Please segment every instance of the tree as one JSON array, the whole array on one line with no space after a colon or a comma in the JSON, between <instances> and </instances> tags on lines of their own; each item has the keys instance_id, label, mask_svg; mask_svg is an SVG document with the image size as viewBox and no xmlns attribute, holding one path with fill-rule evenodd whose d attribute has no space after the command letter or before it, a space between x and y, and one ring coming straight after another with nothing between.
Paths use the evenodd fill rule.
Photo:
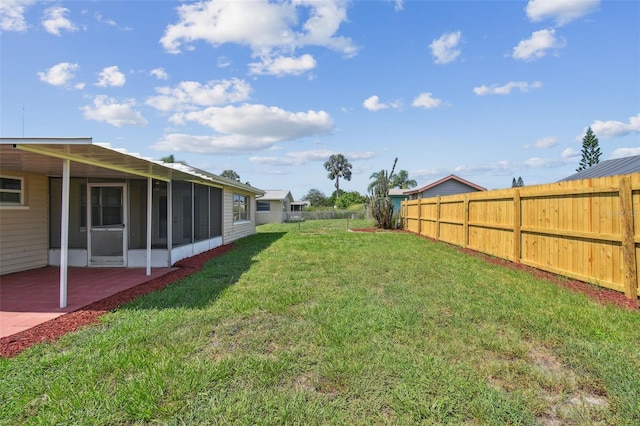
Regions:
<instances>
[{"instance_id":1,"label":"tree","mask_svg":"<svg viewBox=\"0 0 640 426\"><path fill-rule=\"evenodd\" d=\"M225 178L237 181L240 181L240 176L234 171L230 169L227 169L222 172L220 176Z\"/></svg>"},{"instance_id":2,"label":"tree","mask_svg":"<svg viewBox=\"0 0 640 426\"><path fill-rule=\"evenodd\" d=\"M394 211L393 203L389 196L390 185L397 161L396 157L390 174L385 169L377 173L377 178L373 187L371 201L370 210L376 226L384 229L388 229L392 227L393 209Z\"/></svg>"},{"instance_id":3,"label":"tree","mask_svg":"<svg viewBox=\"0 0 640 426\"><path fill-rule=\"evenodd\" d=\"M524 185L524 183L522 178L521 176L516 180L515 176L512 180L512 187L523 187Z\"/></svg>"},{"instance_id":4,"label":"tree","mask_svg":"<svg viewBox=\"0 0 640 426\"><path fill-rule=\"evenodd\" d=\"M329 180L335 180L335 185L338 195L340 191L339 184L339 180L341 177L349 181L351 180L352 170L352 164L341 154L334 154L330 156L328 161L324 163L325 169L329 172L327 176Z\"/></svg>"},{"instance_id":5,"label":"tree","mask_svg":"<svg viewBox=\"0 0 640 426\"><path fill-rule=\"evenodd\" d=\"M165 157L163 157L159 160L165 163L173 163L186 164L185 161L181 160L176 160L173 154L170 155Z\"/></svg>"},{"instance_id":6,"label":"tree","mask_svg":"<svg viewBox=\"0 0 640 426\"><path fill-rule=\"evenodd\" d=\"M309 201L311 204L311 206L323 206L327 205L327 198L325 194L319 190L314 188L315 189L310 189L306 195L302 197L302 201Z\"/></svg>"},{"instance_id":7,"label":"tree","mask_svg":"<svg viewBox=\"0 0 640 426\"><path fill-rule=\"evenodd\" d=\"M401 170L396 174L392 175L391 180L391 188L408 189L412 188L417 186L417 182L413 179L409 179L407 170Z\"/></svg>"},{"instance_id":8,"label":"tree","mask_svg":"<svg viewBox=\"0 0 640 426\"><path fill-rule=\"evenodd\" d=\"M581 152L582 156L579 166L575 171L580 171L588 168L598 163L601 155L598 138L595 135L590 127L589 127L583 139L582 148Z\"/></svg>"},{"instance_id":9,"label":"tree","mask_svg":"<svg viewBox=\"0 0 640 426\"><path fill-rule=\"evenodd\" d=\"M368 190L371 194L377 183L378 178L380 174L380 172L375 172L371 174L370 179L372 179L372 183L371 181L368 186Z\"/></svg>"},{"instance_id":10,"label":"tree","mask_svg":"<svg viewBox=\"0 0 640 426\"><path fill-rule=\"evenodd\" d=\"M343 192L336 198L335 203L336 206L341 209L345 209L352 205L357 204L362 204L367 201L367 197L362 195L357 191L351 191L347 192Z\"/></svg>"}]
</instances>

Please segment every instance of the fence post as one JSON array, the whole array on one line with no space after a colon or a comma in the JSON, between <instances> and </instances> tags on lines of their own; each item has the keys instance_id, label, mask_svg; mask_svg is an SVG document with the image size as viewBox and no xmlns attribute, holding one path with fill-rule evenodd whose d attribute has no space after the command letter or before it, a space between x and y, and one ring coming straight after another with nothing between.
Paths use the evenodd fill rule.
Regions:
<instances>
[{"instance_id":1,"label":"fence post","mask_svg":"<svg viewBox=\"0 0 640 426\"><path fill-rule=\"evenodd\" d=\"M521 257L521 204L520 191L517 187L514 190L514 213L514 226L513 230L514 234L513 247L513 261L516 263L520 263Z\"/></svg>"},{"instance_id":2,"label":"fence post","mask_svg":"<svg viewBox=\"0 0 640 426\"><path fill-rule=\"evenodd\" d=\"M435 239L438 240L440 239L440 203L441 197L439 194L436 198L436 224Z\"/></svg>"},{"instance_id":3,"label":"fence post","mask_svg":"<svg viewBox=\"0 0 640 426\"><path fill-rule=\"evenodd\" d=\"M469 243L468 223L469 219L469 196L465 195L464 199L463 226L463 248L467 248Z\"/></svg>"},{"instance_id":4,"label":"fence post","mask_svg":"<svg viewBox=\"0 0 640 426\"><path fill-rule=\"evenodd\" d=\"M421 222L422 224L421 216L421 212L422 198L419 198L418 201L418 216L417 214L418 220L418 235L422 234L421 233Z\"/></svg>"},{"instance_id":5,"label":"fence post","mask_svg":"<svg viewBox=\"0 0 640 426\"><path fill-rule=\"evenodd\" d=\"M624 176L620 178L619 187L619 212L622 242L623 271L624 289L626 297L633 300L637 300L637 269L635 249L635 241L634 236L635 232L634 225L634 215L632 199L631 176Z\"/></svg>"}]
</instances>

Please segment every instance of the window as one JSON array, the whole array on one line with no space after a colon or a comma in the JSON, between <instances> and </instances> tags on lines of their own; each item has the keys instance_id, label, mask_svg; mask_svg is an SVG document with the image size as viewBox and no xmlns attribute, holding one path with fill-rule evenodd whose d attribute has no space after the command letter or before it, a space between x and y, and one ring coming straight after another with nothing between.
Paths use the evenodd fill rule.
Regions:
<instances>
[{"instance_id":1,"label":"window","mask_svg":"<svg viewBox=\"0 0 640 426\"><path fill-rule=\"evenodd\" d=\"M250 217L249 212L248 197L244 195L234 194L233 197L233 210L234 222L241 221L248 221Z\"/></svg>"},{"instance_id":2,"label":"window","mask_svg":"<svg viewBox=\"0 0 640 426\"><path fill-rule=\"evenodd\" d=\"M266 212L270 211L270 206L271 206L270 202L261 201L257 201L257 211L259 212L263 211Z\"/></svg>"},{"instance_id":3,"label":"window","mask_svg":"<svg viewBox=\"0 0 640 426\"><path fill-rule=\"evenodd\" d=\"M22 206L24 203L24 183L22 178L8 177L0 177L0 205L7 206Z\"/></svg>"}]
</instances>

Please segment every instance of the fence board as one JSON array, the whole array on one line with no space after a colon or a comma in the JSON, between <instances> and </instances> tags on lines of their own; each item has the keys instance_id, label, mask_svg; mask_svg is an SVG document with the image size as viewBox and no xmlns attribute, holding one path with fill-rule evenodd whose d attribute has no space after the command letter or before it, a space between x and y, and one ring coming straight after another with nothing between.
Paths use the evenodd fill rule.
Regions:
<instances>
[{"instance_id":1,"label":"fence board","mask_svg":"<svg viewBox=\"0 0 640 426\"><path fill-rule=\"evenodd\" d=\"M415 233L569 277L578 279L623 292L631 299L638 298L638 280L637 266L640 261L640 220L635 220L636 213L640 211L640 172L629 175L624 175L489 191L405 201L402 206L404 228Z\"/></svg>"}]
</instances>

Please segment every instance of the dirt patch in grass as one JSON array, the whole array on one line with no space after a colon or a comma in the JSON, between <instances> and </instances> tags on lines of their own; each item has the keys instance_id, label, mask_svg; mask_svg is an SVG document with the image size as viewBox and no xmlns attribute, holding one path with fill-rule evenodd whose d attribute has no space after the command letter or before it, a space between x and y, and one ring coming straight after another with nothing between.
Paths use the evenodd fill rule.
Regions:
<instances>
[{"instance_id":1,"label":"dirt patch in grass","mask_svg":"<svg viewBox=\"0 0 640 426\"><path fill-rule=\"evenodd\" d=\"M36 343L55 340L67 333L78 329L79 327L97 322L98 317L136 298L164 288L169 285L202 269L203 265L210 259L223 254L234 248L234 244L227 244L195 256L179 261L174 265L177 269L162 276L95 302L78 310L61 316L23 331L0 339L0 357L12 357Z\"/></svg>"}]
</instances>

